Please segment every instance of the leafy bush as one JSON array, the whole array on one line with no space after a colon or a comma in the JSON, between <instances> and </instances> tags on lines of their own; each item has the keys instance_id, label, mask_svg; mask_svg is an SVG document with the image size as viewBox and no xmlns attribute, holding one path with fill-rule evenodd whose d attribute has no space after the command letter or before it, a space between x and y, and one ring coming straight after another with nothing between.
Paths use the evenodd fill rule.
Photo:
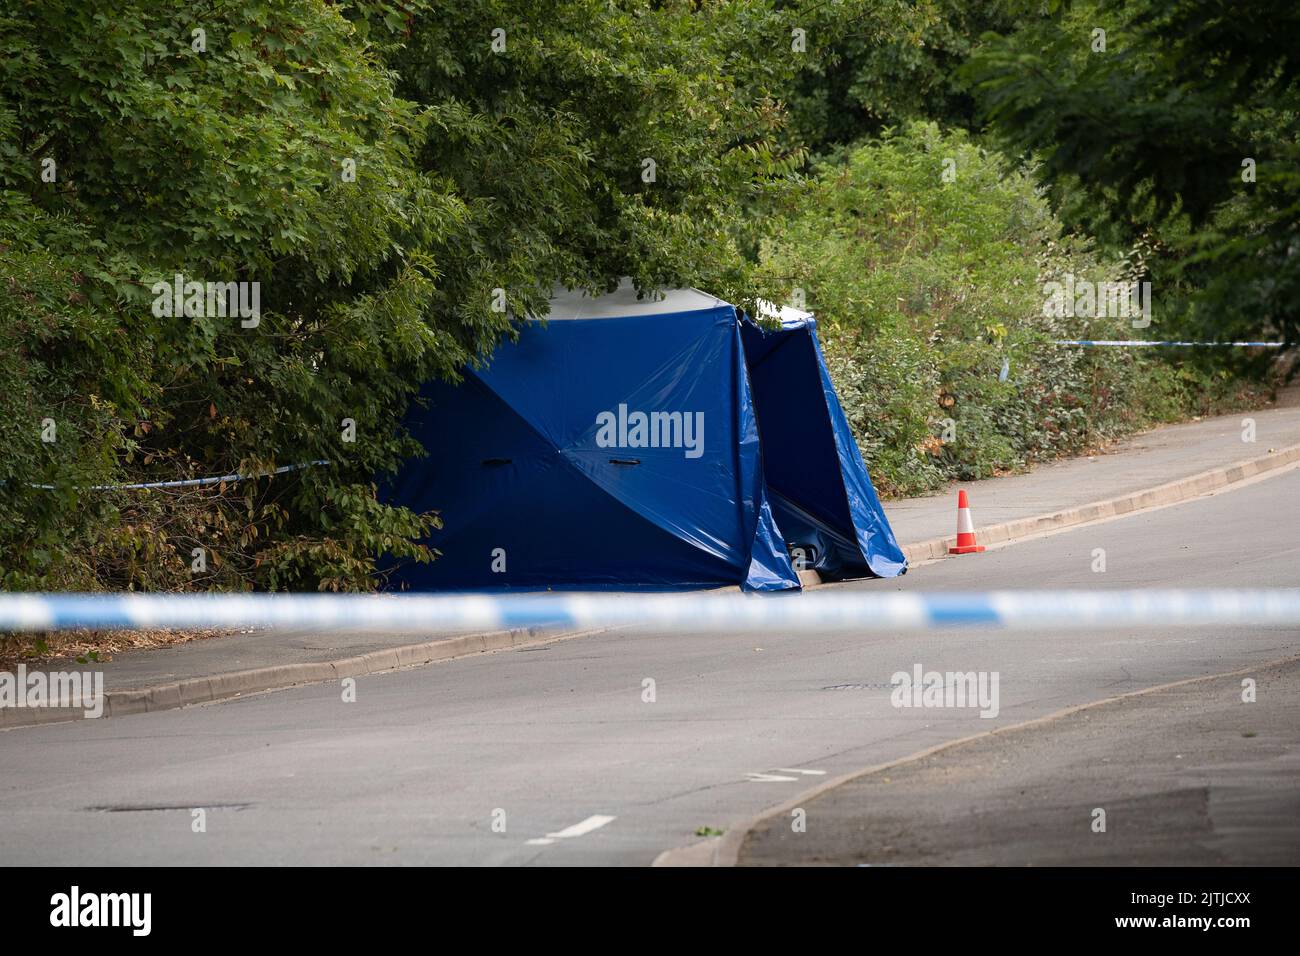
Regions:
<instances>
[{"instance_id":1,"label":"leafy bush","mask_svg":"<svg viewBox=\"0 0 1300 956\"><path fill-rule=\"evenodd\" d=\"M1128 318L1045 317L1043 284L1069 274L1092 281L1121 278L1123 262L1102 263L1087 243L1065 235L1030 176L959 132L943 133L935 124L919 123L843 153L822 166L808 188L769 226L761 270L767 284L793 296L797 288L818 319L827 359L855 435L882 491L896 495L924 493L951 481L983 478L1024 467L1035 460L1081 451L1150 423L1181 416L1209 396L1229 391L1140 350L1057 347L1052 339L1134 338Z\"/></svg>"}]
</instances>

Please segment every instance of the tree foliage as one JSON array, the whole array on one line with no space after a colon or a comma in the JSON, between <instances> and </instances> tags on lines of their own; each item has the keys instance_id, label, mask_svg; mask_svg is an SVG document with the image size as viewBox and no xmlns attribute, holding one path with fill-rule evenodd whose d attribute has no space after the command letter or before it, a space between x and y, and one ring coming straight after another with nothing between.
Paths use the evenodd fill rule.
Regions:
<instances>
[{"instance_id":1,"label":"tree foliage","mask_svg":"<svg viewBox=\"0 0 1300 956\"><path fill-rule=\"evenodd\" d=\"M1300 12L1288 5L1246 5L1219 0L1086 0L1026 20L1021 30L988 38L964 70L996 132L1013 155L1034 155L1067 219L1078 227L1155 252L1149 264L1166 331L1217 339L1281 337L1294 345L1300 337L1300 258L1300 25Z\"/></svg>"},{"instance_id":2,"label":"tree foliage","mask_svg":"<svg viewBox=\"0 0 1300 956\"><path fill-rule=\"evenodd\" d=\"M455 196L415 168L413 156L425 134L424 116L393 94L391 79L335 9L319 3L222 3L201 11L182 3L84 4L41 1L8 9L0 23L0 307L4 314L4 485L8 515L3 558L5 586L173 586L190 576L192 544L210 554L202 583L356 587L366 572L365 552L386 546L415 557L424 549L404 543L433 520L377 507L370 492L372 475L411 451L391 429L391 414L422 375L451 371L470 349L436 325L427 302L437 266L423 250L465 218ZM178 275L198 281L259 282L262 314L255 329L229 318L157 314L153 284ZM280 463L330 461L287 479L261 480L186 495L102 493L93 485L265 471ZM343 418L356 420L360 439L347 446L339 441ZM345 184L339 173L344 158L354 159L363 174Z\"/></svg>"},{"instance_id":3,"label":"tree foliage","mask_svg":"<svg viewBox=\"0 0 1300 956\"><path fill-rule=\"evenodd\" d=\"M819 68L802 72L791 105L794 128L813 152L825 153L913 120L927 120L971 130L978 128L976 104L957 72L984 32L1013 30L1017 21L1013 10L997 0L975 3L964 0L896 0L828 42Z\"/></svg>"}]
</instances>

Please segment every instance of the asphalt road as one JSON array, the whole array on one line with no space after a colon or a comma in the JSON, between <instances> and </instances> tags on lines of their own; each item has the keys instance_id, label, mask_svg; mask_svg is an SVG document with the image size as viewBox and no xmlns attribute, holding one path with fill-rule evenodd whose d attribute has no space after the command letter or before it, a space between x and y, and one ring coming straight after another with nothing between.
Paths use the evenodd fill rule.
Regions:
<instances>
[{"instance_id":1,"label":"asphalt road","mask_svg":"<svg viewBox=\"0 0 1300 956\"><path fill-rule=\"evenodd\" d=\"M975 739L914 760L866 774L801 803L804 825L797 832L787 814L770 815L750 832L739 855L739 865L962 866L1072 866L1123 862L1140 866L1300 866L1300 658L1282 664L1249 668L1247 673L1186 682L1089 707L1044 723ZM1253 699L1245 700L1244 680L1253 681Z\"/></svg>"},{"instance_id":2,"label":"asphalt road","mask_svg":"<svg viewBox=\"0 0 1300 956\"><path fill-rule=\"evenodd\" d=\"M965 632L860 637L794 633L774 638L631 630L358 679L356 702L345 703L339 685L318 685L177 711L0 732L0 864L647 864L662 850L690 842L697 827L723 828L830 776L910 754L930 745L1132 690L1300 654L1300 634L1289 628L1240 628L1078 634ZM922 566L900 580L847 584L872 590L1097 587L1300 586L1299 470L1227 493L978 555ZM998 672L999 715L985 719L973 708L896 708L890 702L890 675L920 664L924 670ZM1097 548L1105 550L1105 572L1096 572ZM646 679L654 681L654 702L644 701ZM206 832L194 832L200 807Z\"/></svg>"}]
</instances>

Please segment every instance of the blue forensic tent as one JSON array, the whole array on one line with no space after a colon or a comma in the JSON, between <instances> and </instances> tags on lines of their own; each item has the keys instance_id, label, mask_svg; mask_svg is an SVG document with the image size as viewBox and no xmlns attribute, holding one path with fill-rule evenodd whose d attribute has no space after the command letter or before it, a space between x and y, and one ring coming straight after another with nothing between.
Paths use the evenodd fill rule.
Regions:
<instances>
[{"instance_id":1,"label":"blue forensic tent","mask_svg":"<svg viewBox=\"0 0 1300 956\"><path fill-rule=\"evenodd\" d=\"M407 464L387 488L386 499L420 511L439 510L446 525L427 542L443 554L431 564L405 564L393 570L391 585L416 590L523 588L662 589L738 584L753 591L799 588L791 553L829 577L894 576L907 569L829 381L811 315L782 309L779 329L765 332L720 299L695 290L673 290L653 301L642 300L628 282L609 295L557 294L546 321L528 320L515 343L502 344L484 370L466 370L462 385L427 382L406 423L430 455Z\"/></svg>"}]
</instances>

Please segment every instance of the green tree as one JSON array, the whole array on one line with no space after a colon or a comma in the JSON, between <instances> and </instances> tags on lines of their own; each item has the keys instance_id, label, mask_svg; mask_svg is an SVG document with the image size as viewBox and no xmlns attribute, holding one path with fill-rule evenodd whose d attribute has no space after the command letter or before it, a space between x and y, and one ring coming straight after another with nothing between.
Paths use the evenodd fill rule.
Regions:
<instances>
[{"instance_id":1,"label":"green tree","mask_svg":"<svg viewBox=\"0 0 1300 956\"><path fill-rule=\"evenodd\" d=\"M437 265L424 250L467 218L456 197L413 165L427 123L417 108L393 95L391 78L335 8L317 2L123 3L113 7L46 0L10 5L0 17L0 328L5 347L0 357L5 523L0 549L5 587L158 587L190 584L193 546L208 551L207 571L192 580L212 586L363 587L376 550L427 558L409 539L427 529L434 518L383 508L373 499L373 476L415 450L392 426L412 389L428 374L449 374L483 345L430 310ZM192 280L259 283L261 312L255 328L231 318L158 314L154 284L178 274ZM289 476L178 494L96 491L91 484L266 471L276 465L315 460L331 463ZM340 441L345 417L358 423L355 443ZM39 427L48 418L57 429L52 443Z\"/></svg>"},{"instance_id":2,"label":"green tree","mask_svg":"<svg viewBox=\"0 0 1300 956\"><path fill-rule=\"evenodd\" d=\"M802 73L791 101L794 129L814 152L825 152L912 120L932 120L946 127L977 128L976 104L957 73L980 35L988 31L1009 31L1015 27L1014 13L1005 3L962 0L897 0L879 5L870 16L857 19L852 27L827 45L817 68Z\"/></svg>"},{"instance_id":3,"label":"green tree","mask_svg":"<svg viewBox=\"0 0 1300 956\"><path fill-rule=\"evenodd\" d=\"M627 275L643 288L697 283L739 302L753 297L743 248L749 223L743 212L783 189L807 154L789 130L785 104L799 76L819 70L826 47L864 22L882 22L896 0L784 3L775 0L628 2L589 0L464 0L435 10L417 3L400 27L406 38L390 57L403 95L425 106L434 132L419 153L422 167L452 182L469 212L473 241L441 246L440 305L472 325L484 319L470 313L493 286L508 289L515 312L541 313L554 283L600 289ZM398 22L388 4L369 11L371 35Z\"/></svg>"},{"instance_id":4,"label":"green tree","mask_svg":"<svg viewBox=\"0 0 1300 956\"><path fill-rule=\"evenodd\" d=\"M1145 249L1163 329L1217 339L1281 336L1294 346L1299 338L1300 258L1300 45L1300 10L1286 5L1241 5L1219 0L1089 0L1026 17L1023 28L1006 36L988 36L965 70L994 129L1013 154L1038 157L1042 176L1068 220L1100 235Z\"/></svg>"}]
</instances>

